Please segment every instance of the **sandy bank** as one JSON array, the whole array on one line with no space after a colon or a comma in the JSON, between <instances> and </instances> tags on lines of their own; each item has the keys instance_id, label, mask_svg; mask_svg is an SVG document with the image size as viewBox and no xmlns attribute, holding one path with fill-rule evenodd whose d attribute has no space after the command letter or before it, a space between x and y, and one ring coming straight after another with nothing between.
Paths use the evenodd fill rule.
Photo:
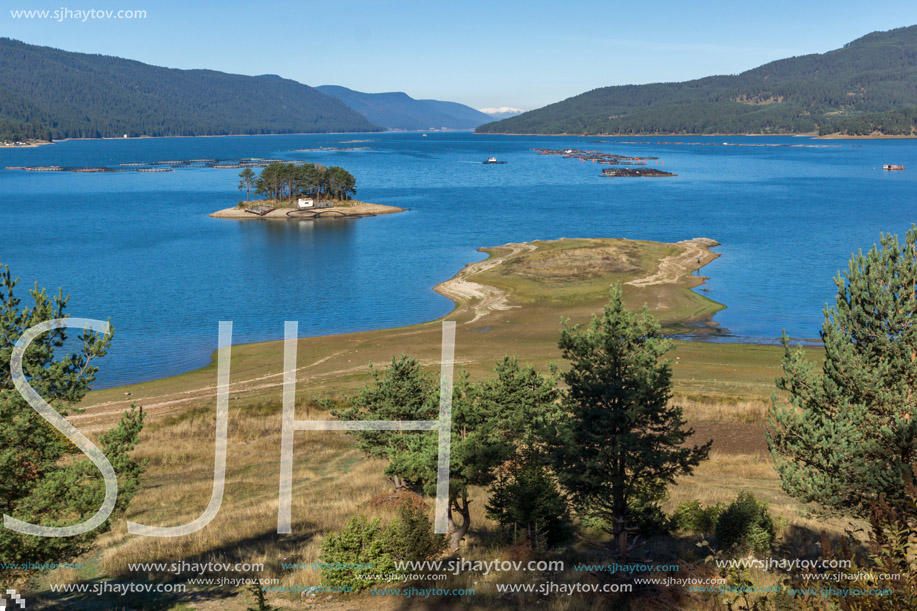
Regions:
<instances>
[{"instance_id":1,"label":"sandy bank","mask_svg":"<svg viewBox=\"0 0 917 611\"><path fill-rule=\"evenodd\" d=\"M49 145L53 143L51 141L39 140L33 140L20 143L4 142L0 142L0 148L4 149L23 148L35 148L40 146Z\"/></svg>"},{"instance_id":2,"label":"sandy bank","mask_svg":"<svg viewBox=\"0 0 917 611\"><path fill-rule=\"evenodd\" d=\"M313 212L320 214L322 218L337 218L371 216L401 212L405 210L399 207L360 202L353 205L332 207L313 210L306 209L301 211L296 208L278 208L263 216L247 212L243 209L236 207L220 210L209 215L216 218L225 218L241 220L276 219L286 220L292 218L309 218Z\"/></svg>"},{"instance_id":3,"label":"sandy bank","mask_svg":"<svg viewBox=\"0 0 917 611\"><path fill-rule=\"evenodd\" d=\"M835 134L828 134L826 135L818 136L814 139L829 140L871 140L894 139L913 139L917 138L917 134L905 135L889 135L881 134L859 135Z\"/></svg>"}]
</instances>

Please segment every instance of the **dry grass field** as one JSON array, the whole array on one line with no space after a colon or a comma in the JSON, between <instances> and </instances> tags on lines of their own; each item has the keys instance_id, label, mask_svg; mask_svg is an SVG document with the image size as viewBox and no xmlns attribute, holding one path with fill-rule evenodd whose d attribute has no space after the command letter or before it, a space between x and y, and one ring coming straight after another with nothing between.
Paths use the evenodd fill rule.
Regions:
<instances>
[{"instance_id":1,"label":"dry grass field","mask_svg":"<svg viewBox=\"0 0 917 611\"><path fill-rule=\"evenodd\" d=\"M319 585L320 573L309 569L284 570L280 563L316 561L324 533L340 528L355 514L390 516L392 512L367 503L374 497L392 491L381 462L365 459L344 432L297 432L295 438L291 535L276 535L279 475L282 344L276 342L233 346L226 491L219 514L207 527L190 536L162 539L129 535L122 519L83 560L85 569L44 573L29 586L36 608L111 608L95 595L61 595L48 592L49 583L148 582L184 582L195 575L129 569L132 563L214 562L264 564L264 571L230 572L202 577L260 577L291 588ZM623 282L627 307L647 305L668 331L701 330L721 306L690 290L703 281L695 272L716 256L705 242L666 244L620 240L561 240L485 249L492 257L469 267L437 289L456 300L456 310L445 319L457 321L455 362L475 379L486 375L504 354L517 354L521 361L545 370L554 362L563 368L556 345L562 315L582 323L602 308L610 283ZM698 440L714 439L712 458L672 488L663 508L670 513L681 501L728 502L744 489L767 501L780 520L781 545L802 545L807 553L816 553L820 530L841 534L847 522L819 518L782 492L765 450L764 422L783 350L779 347L680 341L671 356L675 378L675 401L682 406ZM137 453L149 461L144 481L127 514L128 520L167 527L192 521L207 507L213 479L216 366L167 379L91 393L83 404L85 411L70 418L82 430L99 434L132 402L142 405L149 417ZM440 351L440 320L410 327L299 340L297 419L329 418L315 400L349 395L369 381L369 364L383 365L394 355L409 353L436 372ZM534 598L507 599L496 594L490 582L497 578L510 582L535 578L534 574L483 577L466 574L434 587L475 587L473 599L432 600L321 595L271 594L268 601L279 608L376 609L464 608L523 608L538 601ZM245 609L253 600L243 588L191 585L186 593L122 598L123 608L204 609ZM484 516L485 492L477 490L472 504L474 529L461 553L467 559L509 558L515 551L496 546L493 523ZM602 608L603 600L562 596L543 601L542 609ZM696 540L657 541L646 553L660 563ZM578 545L567 552L582 560L601 557ZM698 601L673 599L658 608L688 608ZM693 570L698 574L713 574L700 560ZM584 576L570 573L563 578L580 581Z\"/></svg>"}]
</instances>

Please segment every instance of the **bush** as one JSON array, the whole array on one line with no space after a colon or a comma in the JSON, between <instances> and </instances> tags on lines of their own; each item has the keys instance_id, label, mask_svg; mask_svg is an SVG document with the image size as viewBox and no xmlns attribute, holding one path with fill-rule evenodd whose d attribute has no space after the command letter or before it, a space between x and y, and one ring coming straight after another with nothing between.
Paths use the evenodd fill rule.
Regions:
<instances>
[{"instance_id":1,"label":"bush","mask_svg":"<svg viewBox=\"0 0 917 611\"><path fill-rule=\"evenodd\" d=\"M373 583L371 576L394 572L394 562L385 545L385 530L379 518L369 522L364 516L354 516L339 534L329 533L323 543L319 559L325 568L322 569L322 582L327 585L349 587L356 591L362 590Z\"/></svg>"},{"instance_id":2,"label":"bush","mask_svg":"<svg viewBox=\"0 0 917 611\"><path fill-rule=\"evenodd\" d=\"M543 466L532 464L515 465L508 473L499 477L491 487L491 497L486 508L488 516L500 523L505 540L515 543L524 539L535 549L544 549L565 542L570 536L570 520L566 501L558 489L556 480Z\"/></svg>"},{"instance_id":3,"label":"bush","mask_svg":"<svg viewBox=\"0 0 917 611\"><path fill-rule=\"evenodd\" d=\"M445 538L434 533L432 524L423 511L415 506L405 504L401 506L398 518L392 521L385 532L384 546L389 552L394 560L423 560L441 553L445 546Z\"/></svg>"},{"instance_id":4,"label":"bush","mask_svg":"<svg viewBox=\"0 0 917 611\"><path fill-rule=\"evenodd\" d=\"M750 492L742 492L729 506L724 509L717 520L715 530L715 537L720 548L750 549L754 551L764 551L769 550L774 540L775 532L774 521L768 512L767 504L759 501Z\"/></svg>"},{"instance_id":5,"label":"bush","mask_svg":"<svg viewBox=\"0 0 917 611\"><path fill-rule=\"evenodd\" d=\"M719 503L705 507L697 500L681 503L675 511L671 518L671 524L673 528L682 531L696 533L713 533L719 517L724 509L723 504Z\"/></svg>"},{"instance_id":6,"label":"bush","mask_svg":"<svg viewBox=\"0 0 917 611\"><path fill-rule=\"evenodd\" d=\"M632 496L628 500L628 514L631 518L631 525L640 535L649 536L669 532L669 523L659 504L665 501L668 495L665 485L657 484L653 485L641 485L634 488Z\"/></svg>"},{"instance_id":7,"label":"bush","mask_svg":"<svg viewBox=\"0 0 917 611\"><path fill-rule=\"evenodd\" d=\"M380 517L370 522L363 516L354 516L340 533L329 533L323 543L319 561L327 567L322 569L322 580L325 585L351 587L355 592L367 588L377 581L374 577L396 572L395 562L424 560L441 552L445 543L444 538L433 533L432 524L420 508L402 506L399 510L399 516L384 526Z\"/></svg>"}]
</instances>

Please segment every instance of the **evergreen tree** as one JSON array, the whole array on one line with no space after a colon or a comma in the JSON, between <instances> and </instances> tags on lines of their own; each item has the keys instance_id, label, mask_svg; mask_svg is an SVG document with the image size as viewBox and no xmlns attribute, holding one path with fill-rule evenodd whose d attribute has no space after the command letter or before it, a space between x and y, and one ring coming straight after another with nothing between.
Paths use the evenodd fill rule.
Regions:
<instances>
[{"instance_id":1,"label":"evergreen tree","mask_svg":"<svg viewBox=\"0 0 917 611\"><path fill-rule=\"evenodd\" d=\"M531 367L521 367L516 357L505 356L502 361L498 361L494 369L495 376L484 380L477 385L475 395L481 409L499 418L498 426L504 437L502 442L518 450L515 462L544 462L544 438L560 416L555 375L545 376Z\"/></svg>"},{"instance_id":2,"label":"evergreen tree","mask_svg":"<svg viewBox=\"0 0 917 611\"><path fill-rule=\"evenodd\" d=\"M917 402L913 396L917 383L917 227L909 229L902 244L896 235L881 235L880 244L864 255L862 251L851 258L845 275L836 277L838 293L834 307L826 308L821 335L826 359L819 375L800 348L791 351L785 335L784 375L776 381L778 388L788 392L788 404L774 399L769 417L768 444L784 489L795 497L866 518L880 505L887 507L891 520L872 521L877 542L883 546L888 539L886 531L908 530L912 538L917 532L917 524L908 517L908 506L914 503L907 484L913 480L917 458Z\"/></svg>"},{"instance_id":3,"label":"evergreen tree","mask_svg":"<svg viewBox=\"0 0 917 611\"><path fill-rule=\"evenodd\" d=\"M63 317L67 299L60 292L52 298L37 287L30 292L35 306L20 308L21 302L13 293L16 283L7 267L0 265L0 512L30 523L48 526L60 526L78 523L95 513L104 499L104 484L95 466L68 440L39 415L15 389L10 371L10 361L14 345L26 330L42 322ZM109 527L114 517L123 514L138 487L144 465L130 456L142 429L143 412L133 407L121 417L119 425L99 436L98 444L118 476L119 491L114 513L100 528L75 537L41 537L26 535L4 528L0 530L0 558L7 562L25 563L66 562L87 550L95 538ZM78 410L76 406L90 388L98 369L92 362L106 354L111 339L87 331L79 336L82 346L79 351L61 356L58 352L64 347L67 334L64 329L56 329L38 337L24 354L23 368L30 385L62 415Z\"/></svg>"},{"instance_id":4,"label":"evergreen tree","mask_svg":"<svg viewBox=\"0 0 917 611\"><path fill-rule=\"evenodd\" d=\"M246 201L251 201L251 191L255 183L255 175L251 168L245 168L239 173L240 180L239 187L239 191L246 190Z\"/></svg>"},{"instance_id":5,"label":"evergreen tree","mask_svg":"<svg viewBox=\"0 0 917 611\"><path fill-rule=\"evenodd\" d=\"M354 177L342 167L336 166L332 166L327 169L328 184L329 189L334 198L340 200L348 200L352 194L356 193L356 183Z\"/></svg>"},{"instance_id":6,"label":"evergreen tree","mask_svg":"<svg viewBox=\"0 0 917 611\"><path fill-rule=\"evenodd\" d=\"M315 164L303 164L296 167L294 185L297 191L301 194L317 197L322 177L322 173Z\"/></svg>"},{"instance_id":7,"label":"evergreen tree","mask_svg":"<svg viewBox=\"0 0 917 611\"><path fill-rule=\"evenodd\" d=\"M540 550L562 543L570 536L570 522L568 504L558 488L556 479L545 466L532 461L513 463L506 472L500 473L490 489L491 495L486 508L488 516L500 523L506 537L514 542L524 537L533 549Z\"/></svg>"},{"instance_id":8,"label":"evergreen tree","mask_svg":"<svg viewBox=\"0 0 917 611\"><path fill-rule=\"evenodd\" d=\"M681 408L671 405L671 369L668 362L659 359L673 348L671 341L662 337L659 327L646 308L638 315L625 310L620 285L615 285L602 316L594 316L587 327L564 325L559 344L564 356L573 366L561 376L568 387L561 401L566 414L559 424L552 457L557 476L581 515L598 519L615 539L617 553L623 557L629 552L628 533L634 520L633 502L649 491L672 482L677 476L690 473L708 455L711 442L698 446L686 446L685 441L694 431L686 428Z\"/></svg>"},{"instance_id":9,"label":"evergreen tree","mask_svg":"<svg viewBox=\"0 0 917 611\"><path fill-rule=\"evenodd\" d=\"M331 415L342 420L432 420L438 417L439 407L438 386L429 375L422 371L417 360L405 355L392 359L389 367L383 371L372 369L373 384L363 388L360 393L351 399L348 407L331 409ZM386 474L392 481L396 489L405 488L420 492L421 484L416 478L412 479L408 475L415 470L395 461L412 447L409 443L416 437L430 437L435 445L435 435L420 431L355 431L351 433L357 440L358 447L369 456L387 460Z\"/></svg>"},{"instance_id":10,"label":"evergreen tree","mask_svg":"<svg viewBox=\"0 0 917 611\"><path fill-rule=\"evenodd\" d=\"M453 394L449 505L450 547L456 551L471 526L469 489L475 486L486 487L494 481L497 468L518 455L518 441L532 438L522 427L523 420L528 420L528 427L535 426L536 419L520 417L520 411L533 412L554 398L552 386L531 369L522 369L515 359L505 359L496 366L497 377L480 385L472 385L465 374L456 377ZM375 384L364 389L352 402L349 408L332 410L332 415L345 420L433 420L439 416L439 389L432 377L421 371L416 360L403 356L392 360L390 368L383 373L374 372ZM430 496L435 496L437 481L438 438L429 432L355 431L359 446L367 455L388 459L386 472L397 485L409 486ZM528 387L533 393L522 397Z\"/></svg>"}]
</instances>

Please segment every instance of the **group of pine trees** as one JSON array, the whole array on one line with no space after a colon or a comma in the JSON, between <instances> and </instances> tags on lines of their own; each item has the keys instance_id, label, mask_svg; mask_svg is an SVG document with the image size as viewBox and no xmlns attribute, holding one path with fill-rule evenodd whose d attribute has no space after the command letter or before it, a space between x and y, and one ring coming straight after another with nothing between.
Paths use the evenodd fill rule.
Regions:
<instances>
[{"instance_id":1,"label":"group of pine trees","mask_svg":"<svg viewBox=\"0 0 917 611\"><path fill-rule=\"evenodd\" d=\"M351 173L339 166L326 167L319 164L304 164L273 162L262 169L258 176L249 168L244 168L240 174L239 191L246 191L246 196L250 201L252 192L274 201L292 200L299 197L324 198L343 201L348 200L356 193L356 179Z\"/></svg>"},{"instance_id":2,"label":"group of pine trees","mask_svg":"<svg viewBox=\"0 0 917 611\"><path fill-rule=\"evenodd\" d=\"M494 377L475 384L461 375L453 391L451 458L449 502L450 549L456 550L471 526L469 490L473 487L491 487L490 515L530 542L558 543L562 534L570 503L580 516L590 519L612 536L616 552L626 556L630 549L629 534L635 530L641 511L656 507L661 491L679 475L688 474L708 455L710 443L695 446L685 443L690 434L679 407L671 405L671 364L660 358L674 347L647 311L637 314L625 310L620 286L612 289L611 298L603 313L586 326L563 326L559 345L572 368L562 374L546 376L508 356L497 364ZM344 420L435 420L439 409L439 388L414 359L404 356L393 359L387 371L374 373L375 383L331 413ZM387 460L386 473L397 486L433 496L437 485L437 437L424 432L393 433L378 431L353 432L366 455Z\"/></svg>"},{"instance_id":3,"label":"group of pine trees","mask_svg":"<svg viewBox=\"0 0 917 611\"><path fill-rule=\"evenodd\" d=\"M911 136L917 134L917 106L885 112L877 113L871 113L833 118L819 127L819 135L838 134L856 136L868 136L874 134L906 136Z\"/></svg>"}]
</instances>

